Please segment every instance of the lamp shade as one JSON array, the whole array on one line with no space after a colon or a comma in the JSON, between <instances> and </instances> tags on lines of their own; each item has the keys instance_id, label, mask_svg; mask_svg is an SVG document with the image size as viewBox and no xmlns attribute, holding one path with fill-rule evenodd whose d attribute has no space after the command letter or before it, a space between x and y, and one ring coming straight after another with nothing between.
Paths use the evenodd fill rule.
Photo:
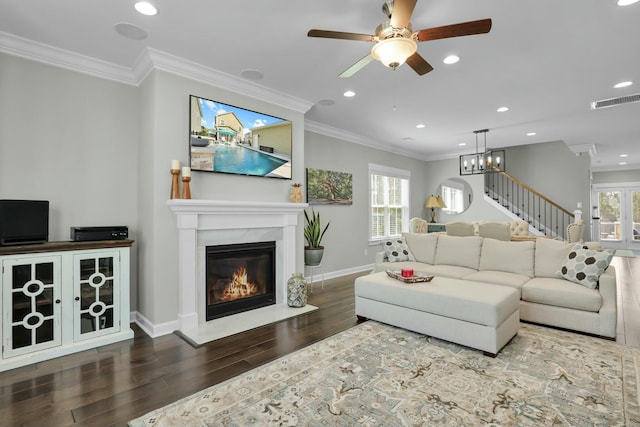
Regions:
<instances>
[{"instance_id":1,"label":"lamp shade","mask_svg":"<svg viewBox=\"0 0 640 427\"><path fill-rule=\"evenodd\" d=\"M394 69L404 63L408 57L414 54L417 49L417 45L415 41L409 38L399 37L393 37L387 39L381 40L374 45L371 50L371 54L375 59L380 61L386 66Z\"/></svg>"},{"instance_id":2,"label":"lamp shade","mask_svg":"<svg viewBox=\"0 0 640 427\"><path fill-rule=\"evenodd\" d=\"M425 208L440 208L442 207L436 196L432 195L430 195L425 204Z\"/></svg>"},{"instance_id":3,"label":"lamp shade","mask_svg":"<svg viewBox=\"0 0 640 427\"><path fill-rule=\"evenodd\" d=\"M446 209L447 207L444 201L440 195L439 195L436 197L440 208Z\"/></svg>"}]
</instances>

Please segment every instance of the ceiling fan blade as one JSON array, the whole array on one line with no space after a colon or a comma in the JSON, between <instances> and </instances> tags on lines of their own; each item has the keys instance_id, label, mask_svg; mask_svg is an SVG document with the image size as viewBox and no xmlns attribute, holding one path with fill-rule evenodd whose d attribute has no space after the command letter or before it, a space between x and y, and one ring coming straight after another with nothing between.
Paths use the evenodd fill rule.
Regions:
<instances>
[{"instance_id":1,"label":"ceiling fan blade","mask_svg":"<svg viewBox=\"0 0 640 427\"><path fill-rule=\"evenodd\" d=\"M393 3L392 14L390 18L390 25L395 28L401 29L408 26L417 1L418 0L394 0Z\"/></svg>"},{"instance_id":2,"label":"ceiling fan blade","mask_svg":"<svg viewBox=\"0 0 640 427\"><path fill-rule=\"evenodd\" d=\"M361 69L375 59L371 56L373 55L369 54L364 57L348 68L339 75L340 78L346 78L350 77Z\"/></svg>"},{"instance_id":3,"label":"ceiling fan blade","mask_svg":"<svg viewBox=\"0 0 640 427\"><path fill-rule=\"evenodd\" d=\"M343 32L324 30L313 29L308 32L308 37L317 37L324 38L341 39L348 40L365 41L370 42L374 41L374 36L365 34Z\"/></svg>"},{"instance_id":4,"label":"ceiling fan blade","mask_svg":"<svg viewBox=\"0 0 640 427\"><path fill-rule=\"evenodd\" d=\"M480 20L467 22L426 29L417 31L417 35L418 41L427 41L462 36L488 33L492 27L492 23L491 19Z\"/></svg>"},{"instance_id":5,"label":"ceiling fan blade","mask_svg":"<svg viewBox=\"0 0 640 427\"><path fill-rule=\"evenodd\" d=\"M423 75L433 70L433 67L421 56L417 52L407 58L406 63L419 75Z\"/></svg>"}]
</instances>

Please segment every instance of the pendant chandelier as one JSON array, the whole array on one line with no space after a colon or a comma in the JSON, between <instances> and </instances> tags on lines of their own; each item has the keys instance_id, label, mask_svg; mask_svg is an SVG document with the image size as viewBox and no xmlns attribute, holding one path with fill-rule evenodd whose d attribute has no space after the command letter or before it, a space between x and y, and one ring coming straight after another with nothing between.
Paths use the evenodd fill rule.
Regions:
<instances>
[{"instance_id":1,"label":"pendant chandelier","mask_svg":"<svg viewBox=\"0 0 640 427\"><path fill-rule=\"evenodd\" d=\"M504 171L506 162L504 150L487 150L486 139L486 134L490 131L487 129L483 129L474 131L475 137L476 150L474 154L461 155L459 159L460 161L460 175L469 175L499 172ZM479 152L478 142L479 134L483 134L484 140L484 150Z\"/></svg>"}]
</instances>

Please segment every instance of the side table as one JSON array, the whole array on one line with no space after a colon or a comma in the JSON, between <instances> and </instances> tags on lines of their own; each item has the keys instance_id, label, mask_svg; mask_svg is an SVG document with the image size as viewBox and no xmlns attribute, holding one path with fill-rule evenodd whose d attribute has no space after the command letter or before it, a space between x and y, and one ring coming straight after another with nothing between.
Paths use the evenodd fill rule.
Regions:
<instances>
[{"instance_id":1,"label":"side table","mask_svg":"<svg viewBox=\"0 0 640 427\"><path fill-rule=\"evenodd\" d=\"M311 293L313 292L314 274L315 272L315 275L321 275L322 280L321 283L322 290L324 290L324 273L322 269L322 263L321 263L317 265L305 265L305 269L309 268L310 272L309 289ZM315 271L319 270L319 273Z\"/></svg>"}]
</instances>

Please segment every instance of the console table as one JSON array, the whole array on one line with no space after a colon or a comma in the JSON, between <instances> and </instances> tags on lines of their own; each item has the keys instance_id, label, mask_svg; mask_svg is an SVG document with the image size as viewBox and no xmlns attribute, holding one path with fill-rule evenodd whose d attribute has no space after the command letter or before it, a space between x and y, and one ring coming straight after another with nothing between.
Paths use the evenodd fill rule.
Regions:
<instances>
[{"instance_id":1,"label":"console table","mask_svg":"<svg viewBox=\"0 0 640 427\"><path fill-rule=\"evenodd\" d=\"M133 240L112 240L85 242L50 242L41 244L0 247L0 264L2 271L0 278L0 289L2 293L1 321L2 339L2 352L0 356L0 371L6 370L132 338L133 334L129 324L130 313L129 288L130 250Z\"/></svg>"}]
</instances>

